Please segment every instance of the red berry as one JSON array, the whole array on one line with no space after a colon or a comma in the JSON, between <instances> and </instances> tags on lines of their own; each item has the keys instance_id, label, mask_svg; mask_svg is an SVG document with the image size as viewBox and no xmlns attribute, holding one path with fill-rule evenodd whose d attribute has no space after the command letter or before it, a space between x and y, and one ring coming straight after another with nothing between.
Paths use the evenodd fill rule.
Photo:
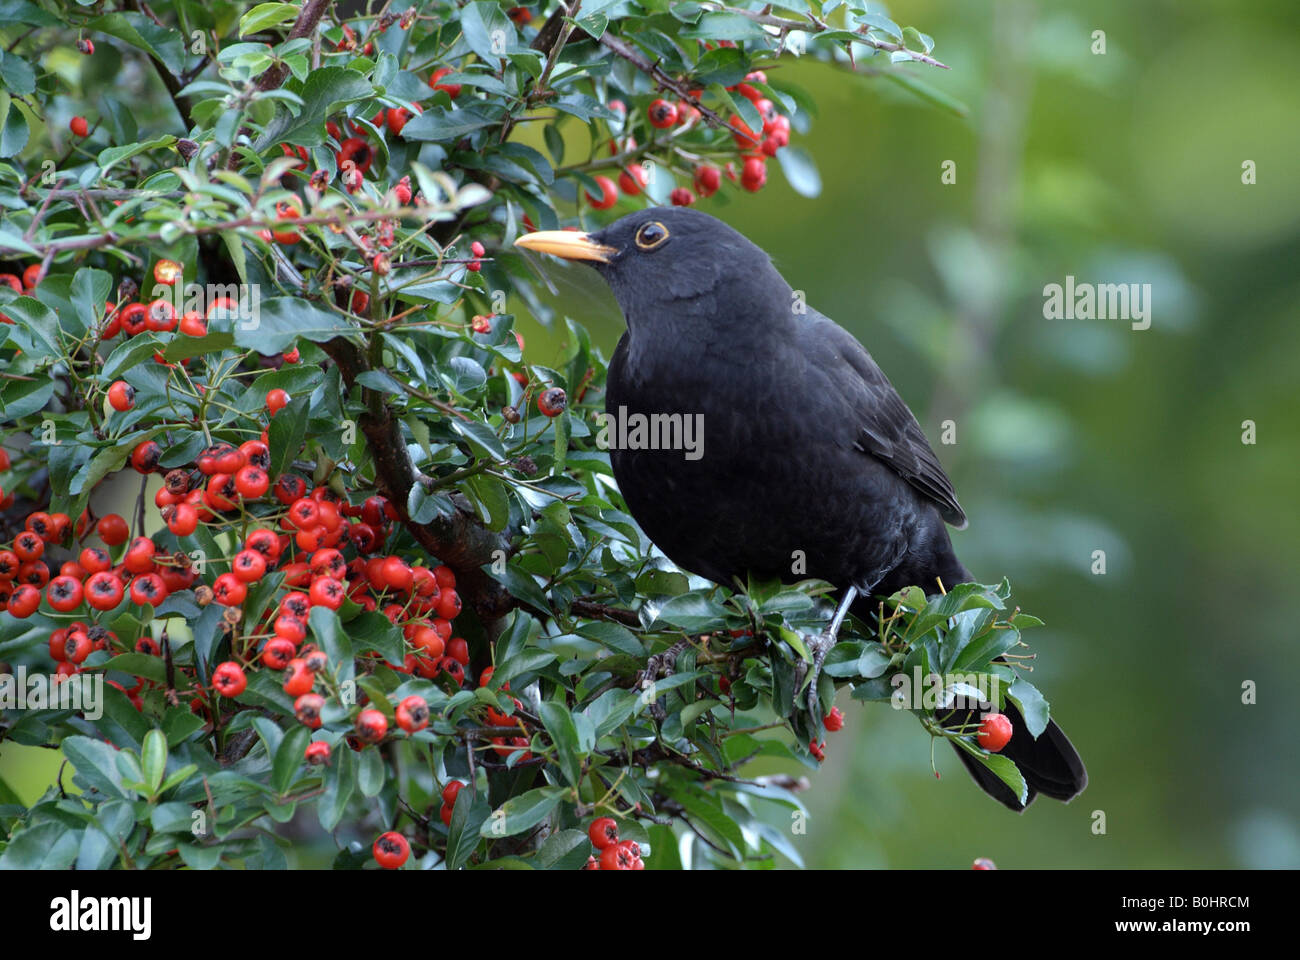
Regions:
<instances>
[{"instance_id":1,"label":"red berry","mask_svg":"<svg viewBox=\"0 0 1300 960\"><path fill-rule=\"evenodd\" d=\"M983 719L978 730L977 739L980 746L989 751L995 753L1001 751L1012 738L1013 732L1011 721L1004 715L1000 713L990 713Z\"/></svg>"},{"instance_id":2,"label":"red berry","mask_svg":"<svg viewBox=\"0 0 1300 960\"><path fill-rule=\"evenodd\" d=\"M25 619L35 613L40 606L41 594L37 588L30 584L22 584L11 594L6 608L8 613L18 619Z\"/></svg>"},{"instance_id":3,"label":"red berry","mask_svg":"<svg viewBox=\"0 0 1300 960\"><path fill-rule=\"evenodd\" d=\"M223 696L229 698L237 697L246 689L247 679L243 670L238 663L228 661L221 664L214 670L212 677L212 683L217 692Z\"/></svg>"},{"instance_id":4,"label":"red berry","mask_svg":"<svg viewBox=\"0 0 1300 960\"><path fill-rule=\"evenodd\" d=\"M84 587L84 594L86 601L92 608L102 611L112 610L120 604L124 594L124 586L121 578L107 571L100 571L92 574L86 581Z\"/></svg>"},{"instance_id":5,"label":"red berry","mask_svg":"<svg viewBox=\"0 0 1300 960\"><path fill-rule=\"evenodd\" d=\"M701 198L706 198L716 192L720 186L721 172L717 166L705 164L696 168L694 175L694 188Z\"/></svg>"},{"instance_id":6,"label":"red berry","mask_svg":"<svg viewBox=\"0 0 1300 960\"><path fill-rule=\"evenodd\" d=\"M116 546L126 541L129 534L129 528L123 517L115 513L102 516L96 526L96 531L105 544L112 546Z\"/></svg>"},{"instance_id":7,"label":"red berry","mask_svg":"<svg viewBox=\"0 0 1300 960\"><path fill-rule=\"evenodd\" d=\"M74 116L69 124L69 129L75 136L84 138L88 135L89 129L88 123L85 117L79 116Z\"/></svg>"},{"instance_id":8,"label":"red berry","mask_svg":"<svg viewBox=\"0 0 1300 960\"><path fill-rule=\"evenodd\" d=\"M291 401L288 393L282 389L277 388L268 392L266 396L266 406L271 415L273 416L286 406Z\"/></svg>"},{"instance_id":9,"label":"red berry","mask_svg":"<svg viewBox=\"0 0 1300 960\"><path fill-rule=\"evenodd\" d=\"M232 573L224 573L219 576L212 585L215 601L225 606L240 606L247 597L247 585Z\"/></svg>"},{"instance_id":10,"label":"red berry","mask_svg":"<svg viewBox=\"0 0 1300 960\"><path fill-rule=\"evenodd\" d=\"M314 766L324 765L328 764L331 756L331 748L329 743L324 741L315 741L307 745L304 756L306 762Z\"/></svg>"},{"instance_id":11,"label":"red berry","mask_svg":"<svg viewBox=\"0 0 1300 960\"><path fill-rule=\"evenodd\" d=\"M294 658L296 647L294 641L279 635L268 640L262 652L262 663L270 669L280 670L289 665Z\"/></svg>"},{"instance_id":12,"label":"red berry","mask_svg":"<svg viewBox=\"0 0 1300 960\"><path fill-rule=\"evenodd\" d=\"M176 536L188 536L196 530L199 518L197 509L189 503L180 503L168 507L165 517L169 530Z\"/></svg>"},{"instance_id":13,"label":"red berry","mask_svg":"<svg viewBox=\"0 0 1300 960\"><path fill-rule=\"evenodd\" d=\"M424 698L417 695L411 695L401 700L396 709L396 718L398 726L407 733L413 733L427 726L429 719L429 707Z\"/></svg>"},{"instance_id":14,"label":"red berry","mask_svg":"<svg viewBox=\"0 0 1300 960\"><path fill-rule=\"evenodd\" d=\"M619 174L618 183L619 188L625 195L634 196L640 194L649 179L644 168L638 165L626 169Z\"/></svg>"},{"instance_id":15,"label":"red berry","mask_svg":"<svg viewBox=\"0 0 1300 960\"><path fill-rule=\"evenodd\" d=\"M661 98L653 101L646 110L651 125L659 129L666 129L675 125L678 119L678 112L676 106Z\"/></svg>"},{"instance_id":16,"label":"red berry","mask_svg":"<svg viewBox=\"0 0 1300 960\"><path fill-rule=\"evenodd\" d=\"M441 794L443 805L449 807L454 807L458 795L461 789L465 786L464 782L457 780L450 780L444 787Z\"/></svg>"},{"instance_id":17,"label":"red berry","mask_svg":"<svg viewBox=\"0 0 1300 960\"><path fill-rule=\"evenodd\" d=\"M616 822L611 817L601 817L593 821L589 826L588 833L590 841L597 849L604 850L619 843L619 836Z\"/></svg>"},{"instance_id":18,"label":"red berry","mask_svg":"<svg viewBox=\"0 0 1300 960\"><path fill-rule=\"evenodd\" d=\"M384 714L375 708L367 708L359 714L356 723L357 734L365 743L377 743L386 735L388 728L388 723Z\"/></svg>"},{"instance_id":19,"label":"red berry","mask_svg":"<svg viewBox=\"0 0 1300 960\"><path fill-rule=\"evenodd\" d=\"M62 575L50 580L46 590L46 597L49 604L54 610L61 612L70 612L78 607L82 603L84 587L81 581L74 576Z\"/></svg>"},{"instance_id":20,"label":"red berry","mask_svg":"<svg viewBox=\"0 0 1300 960\"><path fill-rule=\"evenodd\" d=\"M670 192L670 200L673 205L680 206L689 206L694 203L695 198L694 194L689 189L682 187L677 187Z\"/></svg>"},{"instance_id":21,"label":"red berry","mask_svg":"<svg viewBox=\"0 0 1300 960\"><path fill-rule=\"evenodd\" d=\"M756 192L762 188L766 181L766 163L761 157L750 157L745 160L741 175L741 186L749 192Z\"/></svg>"},{"instance_id":22,"label":"red berry","mask_svg":"<svg viewBox=\"0 0 1300 960\"><path fill-rule=\"evenodd\" d=\"M589 190L585 192L587 202L595 209L602 210L612 208L618 201L618 191L613 181L608 177L602 175L594 178L596 184L601 192L600 197L594 197Z\"/></svg>"},{"instance_id":23,"label":"red berry","mask_svg":"<svg viewBox=\"0 0 1300 960\"><path fill-rule=\"evenodd\" d=\"M838 707L833 707L829 713L824 717L824 726L827 731L834 732L841 730L844 724L844 715Z\"/></svg>"},{"instance_id":24,"label":"red berry","mask_svg":"<svg viewBox=\"0 0 1300 960\"><path fill-rule=\"evenodd\" d=\"M443 67L435 70L428 80L428 86L436 90L445 91L452 100L456 99L460 95L462 84L444 84L437 82L443 77L455 72L452 68Z\"/></svg>"},{"instance_id":25,"label":"red berry","mask_svg":"<svg viewBox=\"0 0 1300 960\"><path fill-rule=\"evenodd\" d=\"M545 417L552 418L559 416L565 409L567 405L567 396L564 390L558 387L551 387L538 396L538 409Z\"/></svg>"},{"instance_id":26,"label":"red berry","mask_svg":"<svg viewBox=\"0 0 1300 960\"><path fill-rule=\"evenodd\" d=\"M448 657L459 664L463 667L468 665L470 660L467 643L463 638L457 637L452 639L447 643L446 652Z\"/></svg>"},{"instance_id":27,"label":"red berry","mask_svg":"<svg viewBox=\"0 0 1300 960\"><path fill-rule=\"evenodd\" d=\"M110 405L119 412L124 412L131 409L134 405L135 389L124 381L119 380L113 383L108 390L108 397Z\"/></svg>"},{"instance_id":28,"label":"red berry","mask_svg":"<svg viewBox=\"0 0 1300 960\"><path fill-rule=\"evenodd\" d=\"M318 729L322 723L321 715L325 702L324 697L318 694L306 692L297 696L294 705L295 715L299 722L311 729ZM302 673L310 678L311 672L307 670L303 661L293 661L297 663L303 663ZM285 683L285 687L288 691L289 684ZM289 691L291 696L293 691Z\"/></svg>"},{"instance_id":29,"label":"red berry","mask_svg":"<svg viewBox=\"0 0 1300 960\"><path fill-rule=\"evenodd\" d=\"M142 442L134 448L130 461L132 466L138 473L147 474L152 473L156 469L163 452L159 444L151 440Z\"/></svg>"},{"instance_id":30,"label":"red berry","mask_svg":"<svg viewBox=\"0 0 1300 960\"><path fill-rule=\"evenodd\" d=\"M80 53L87 56L93 55L95 48L92 40L85 39L79 39L77 42L77 48Z\"/></svg>"},{"instance_id":31,"label":"red berry","mask_svg":"<svg viewBox=\"0 0 1300 960\"><path fill-rule=\"evenodd\" d=\"M394 831L389 831L379 836L372 846L372 853L377 863L383 868L392 870L400 868L408 859L410 851L409 843L402 834Z\"/></svg>"},{"instance_id":32,"label":"red berry","mask_svg":"<svg viewBox=\"0 0 1300 960\"><path fill-rule=\"evenodd\" d=\"M608 870L632 870L639 869L637 864L641 862L640 850L639 845L634 841L628 840L614 844L603 849L600 858L601 869Z\"/></svg>"}]
</instances>

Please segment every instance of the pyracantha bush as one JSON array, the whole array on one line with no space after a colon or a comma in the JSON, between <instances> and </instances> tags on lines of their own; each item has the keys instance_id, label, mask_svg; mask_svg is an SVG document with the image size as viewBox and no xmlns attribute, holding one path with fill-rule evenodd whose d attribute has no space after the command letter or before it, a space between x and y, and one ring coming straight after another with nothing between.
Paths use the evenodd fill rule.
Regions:
<instances>
[{"instance_id":1,"label":"pyracantha bush","mask_svg":"<svg viewBox=\"0 0 1300 960\"><path fill-rule=\"evenodd\" d=\"M581 226L645 203L718 203L762 188L773 160L799 192L816 192L817 172L797 142L815 106L780 70L796 53L844 70L861 65L924 94L915 72L934 66L930 39L854 2L776 9L756 3L417 4L412 7L156 0L150 5L8 2L0 29L0 504L0 740L59 748L74 772L28 808L0 777L0 866L334 865L455 868L514 860L536 867L630 869L800 859L789 828L803 782L789 773L746 777L751 758L815 768L845 717L830 705L838 685L860 700L888 700L913 668L999 678L1034 730L1047 722L1046 704L1005 659L1032 620L1006 608L1008 588L965 585L941 598L910 590L881 605L877 623L851 625L822 671L819 712L797 693L807 634L825 622L827 583L712 585L684 575L655 552L624 510L597 434L606 363L579 324L553 315L537 296L538 267L511 249L521 229ZM996 720L953 724L945 696L910 706L935 737L953 740L1023 793ZM510 303L564 333L558 357L528 357ZM334 843L310 845L303 824L316 823ZM48 701L19 677L51 677Z\"/></svg>"}]
</instances>

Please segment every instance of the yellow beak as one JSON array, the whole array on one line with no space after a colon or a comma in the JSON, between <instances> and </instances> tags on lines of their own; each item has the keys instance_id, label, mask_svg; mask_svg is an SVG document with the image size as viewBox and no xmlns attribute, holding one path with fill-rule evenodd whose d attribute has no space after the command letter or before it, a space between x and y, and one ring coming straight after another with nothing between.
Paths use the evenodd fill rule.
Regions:
<instances>
[{"instance_id":1,"label":"yellow beak","mask_svg":"<svg viewBox=\"0 0 1300 960\"><path fill-rule=\"evenodd\" d=\"M583 260L609 263L609 257L617 252L616 248L605 246L594 242L588 234L579 232L559 230L560 231L538 231L521 236L515 240L515 246L571 260Z\"/></svg>"}]
</instances>

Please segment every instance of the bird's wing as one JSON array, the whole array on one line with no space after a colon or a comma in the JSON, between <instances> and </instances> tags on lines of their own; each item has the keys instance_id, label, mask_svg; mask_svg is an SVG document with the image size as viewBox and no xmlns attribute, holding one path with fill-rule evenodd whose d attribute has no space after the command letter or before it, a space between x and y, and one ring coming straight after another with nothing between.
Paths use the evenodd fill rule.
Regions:
<instances>
[{"instance_id":1,"label":"bird's wing","mask_svg":"<svg viewBox=\"0 0 1300 960\"><path fill-rule=\"evenodd\" d=\"M919 492L935 503L946 521L959 529L966 528L967 519L957 499L952 485L913 414L867 351L853 336L833 321L809 309L805 331L813 359L851 402L856 415L857 447L887 465Z\"/></svg>"}]
</instances>

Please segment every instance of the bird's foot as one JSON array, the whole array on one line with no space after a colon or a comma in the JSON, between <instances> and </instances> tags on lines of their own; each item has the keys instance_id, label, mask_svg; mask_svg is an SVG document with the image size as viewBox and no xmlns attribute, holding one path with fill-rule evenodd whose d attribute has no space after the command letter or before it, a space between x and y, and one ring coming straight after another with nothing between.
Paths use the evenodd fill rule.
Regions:
<instances>
[{"instance_id":1,"label":"bird's foot","mask_svg":"<svg viewBox=\"0 0 1300 960\"><path fill-rule=\"evenodd\" d=\"M807 708L815 722L821 720L819 689L818 689L820 673L827 655L837 641L837 632L829 629L816 636L806 638L806 645L812 662L803 662L796 668L796 690L801 689L804 677L808 676Z\"/></svg>"},{"instance_id":2,"label":"bird's foot","mask_svg":"<svg viewBox=\"0 0 1300 960\"><path fill-rule=\"evenodd\" d=\"M674 671L677 657L687 646L686 641L679 641L663 652L648 658L646 668L637 675L634 686L642 691L642 697L648 702L648 711L655 722L662 722L666 715L664 707L659 703L655 690L656 681L661 677L671 676Z\"/></svg>"}]
</instances>

